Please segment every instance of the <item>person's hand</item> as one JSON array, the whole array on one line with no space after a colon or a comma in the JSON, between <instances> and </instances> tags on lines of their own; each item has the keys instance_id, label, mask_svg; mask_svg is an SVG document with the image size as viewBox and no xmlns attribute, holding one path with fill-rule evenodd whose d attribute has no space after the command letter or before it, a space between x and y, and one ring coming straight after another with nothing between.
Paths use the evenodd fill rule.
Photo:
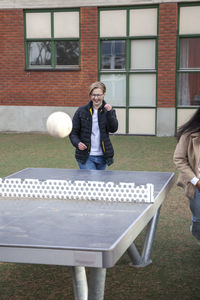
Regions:
<instances>
[{"instance_id":1,"label":"person's hand","mask_svg":"<svg viewBox=\"0 0 200 300\"><path fill-rule=\"evenodd\" d=\"M80 142L79 141L78 148L79 150L83 150L87 149L87 147L84 143Z\"/></svg>"},{"instance_id":2,"label":"person's hand","mask_svg":"<svg viewBox=\"0 0 200 300\"><path fill-rule=\"evenodd\" d=\"M105 104L104 108L108 111L110 111L112 108L113 107L109 104Z\"/></svg>"},{"instance_id":3,"label":"person's hand","mask_svg":"<svg viewBox=\"0 0 200 300\"><path fill-rule=\"evenodd\" d=\"M199 180L196 185L196 186L200 193L200 180Z\"/></svg>"}]
</instances>

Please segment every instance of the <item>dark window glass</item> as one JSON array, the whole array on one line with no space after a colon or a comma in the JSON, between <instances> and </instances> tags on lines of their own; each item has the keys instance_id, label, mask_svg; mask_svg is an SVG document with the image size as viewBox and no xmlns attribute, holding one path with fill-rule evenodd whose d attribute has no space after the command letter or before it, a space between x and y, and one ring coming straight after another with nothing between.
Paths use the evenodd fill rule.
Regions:
<instances>
[{"instance_id":1,"label":"dark window glass","mask_svg":"<svg viewBox=\"0 0 200 300\"><path fill-rule=\"evenodd\" d=\"M70 65L78 65L79 63L79 42L77 41L56 41L56 64L59 65L65 65L63 66Z\"/></svg>"},{"instance_id":2,"label":"dark window glass","mask_svg":"<svg viewBox=\"0 0 200 300\"><path fill-rule=\"evenodd\" d=\"M180 73L179 76L179 84L178 99L178 103L181 107L182 106L200 105L200 73Z\"/></svg>"},{"instance_id":3,"label":"dark window glass","mask_svg":"<svg viewBox=\"0 0 200 300\"><path fill-rule=\"evenodd\" d=\"M125 55L126 51L125 42L124 40L119 40L117 41L102 41L101 48L102 57L101 58L102 65L101 66L102 69L125 69Z\"/></svg>"},{"instance_id":4,"label":"dark window glass","mask_svg":"<svg viewBox=\"0 0 200 300\"><path fill-rule=\"evenodd\" d=\"M200 38L181 38L180 41L180 68L200 68Z\"/></svg>"},{"instance_id":5,"label":"dark window glass","mask_svg":"<svg viewBox=\"0 0 200 300\"><path fill-rule=\"evenodd\" d=\"M51 65L51 42L49 41L44 41L40 42L29 42L28 45L28 55L29 65L34 66L47 66Z\"/></svg>"}]
</instances>

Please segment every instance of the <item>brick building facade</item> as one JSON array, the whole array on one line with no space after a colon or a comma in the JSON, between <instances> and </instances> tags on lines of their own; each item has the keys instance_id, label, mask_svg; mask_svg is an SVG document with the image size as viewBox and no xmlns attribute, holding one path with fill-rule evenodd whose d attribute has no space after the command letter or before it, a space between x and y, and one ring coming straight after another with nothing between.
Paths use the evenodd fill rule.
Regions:
<instances>
[{"instance_id":1,"label":"brick building facade","mask_svg":"<svg viewBox=\"0 0 200 300\"><path fill-rule=\"evenodd\" d=\"M19 7L12 1L2 2L0 7L0 131L45 131L45 123L49 114L54 111L61 110L66 112L72 116L77 107L88 102L87 88L93 82L99 80L105 82L108 89L106 101L112 104L116 109L120 125L118 133L127 134L141 134L165 136L174 135L177 127L185 121L198 106L198 101L200 92L199 79L200 64L198 59L190 63L190 55L194 55L194 48L200 49L200 7L198 2L181 3L181 2L145 4L137 3L121 1L121 6L115 6L113 1L107 1L104 6L96 1L96 5L84 2L76 3L76 8L69 0L68 7L54 2L45 6L45 1L33 6L30 0L24 8L23 1L19 1ZM188 29L191 17L196 13L193 19L196 23ZM64 30L65 26L70 30Z\"/></svg>"}]
</instances>

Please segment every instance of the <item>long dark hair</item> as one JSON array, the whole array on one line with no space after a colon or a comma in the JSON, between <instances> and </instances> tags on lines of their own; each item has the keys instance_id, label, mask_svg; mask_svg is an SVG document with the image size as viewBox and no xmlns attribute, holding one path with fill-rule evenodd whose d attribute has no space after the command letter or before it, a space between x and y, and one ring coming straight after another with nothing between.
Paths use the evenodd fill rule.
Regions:
<instances>
[{"instance_id":1,"label":"long dark hair","mask_svg":"<svg viewBox=\"0 0 200 300\"><path fill-rule=\"evenodd\" d=\"M180 126L176 135L178 142L183 133L191 133L200 132L200 108L197 109L197 110L189 120L184 124L181 127Z\"/></svg>"}]
</instances>

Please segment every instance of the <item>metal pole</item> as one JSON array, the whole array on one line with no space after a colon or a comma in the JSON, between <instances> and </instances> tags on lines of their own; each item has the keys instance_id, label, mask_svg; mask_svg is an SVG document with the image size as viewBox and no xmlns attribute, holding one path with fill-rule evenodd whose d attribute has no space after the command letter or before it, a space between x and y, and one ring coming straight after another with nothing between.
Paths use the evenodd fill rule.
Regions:
<instances>
[{"instance_id":1,"label":"metal pole","mask_svg":"<svg viewBox=\"0 0 200 300\"><path fill-rule=\"evenodd\" d=\"M90 272L89 285L89 293L88 300L103 300L104 298L105 279L106 277L106 269L104 268L91 268Z\"/></svg>"},{"instance_id":2,"label":"metal pole","mask_svg":"<svg viewBox=\"0 0 200 300\"><path fill-rule=\"evenodd\" d=\"M75 300L88 300L88 293L87 278L86 274L85 267L80 266L74 266L73 268L72 266L73 284L74 288Z\"/></svg>"},{"instance_id":3,"label":"metal pole","mask_svg":"<svg viewBox=\"0 0 200 300\"><path fill-rule=\"evenodd\" d=\"M132 243L130 247L129 247L127 251L129 256L130 257L132 262L129 264L133 266L141 265L142 261L142 259L134 243Z\"/></svg>"},{"instance_id":4,"label":"metal pole","mask_svg":"<svg viewBox=\"0 0 200 300\"><path fill-rule=\"evenodd\" d=\"M143 249L142 253L142 257L143 263L147 265L151 263L150 257L152 248L155 235L156 230L159 217L160 213L161 206L160 206L156 213L149 223L147 229L146 239L145 240Z\"/></svg>"}]
</instances>

